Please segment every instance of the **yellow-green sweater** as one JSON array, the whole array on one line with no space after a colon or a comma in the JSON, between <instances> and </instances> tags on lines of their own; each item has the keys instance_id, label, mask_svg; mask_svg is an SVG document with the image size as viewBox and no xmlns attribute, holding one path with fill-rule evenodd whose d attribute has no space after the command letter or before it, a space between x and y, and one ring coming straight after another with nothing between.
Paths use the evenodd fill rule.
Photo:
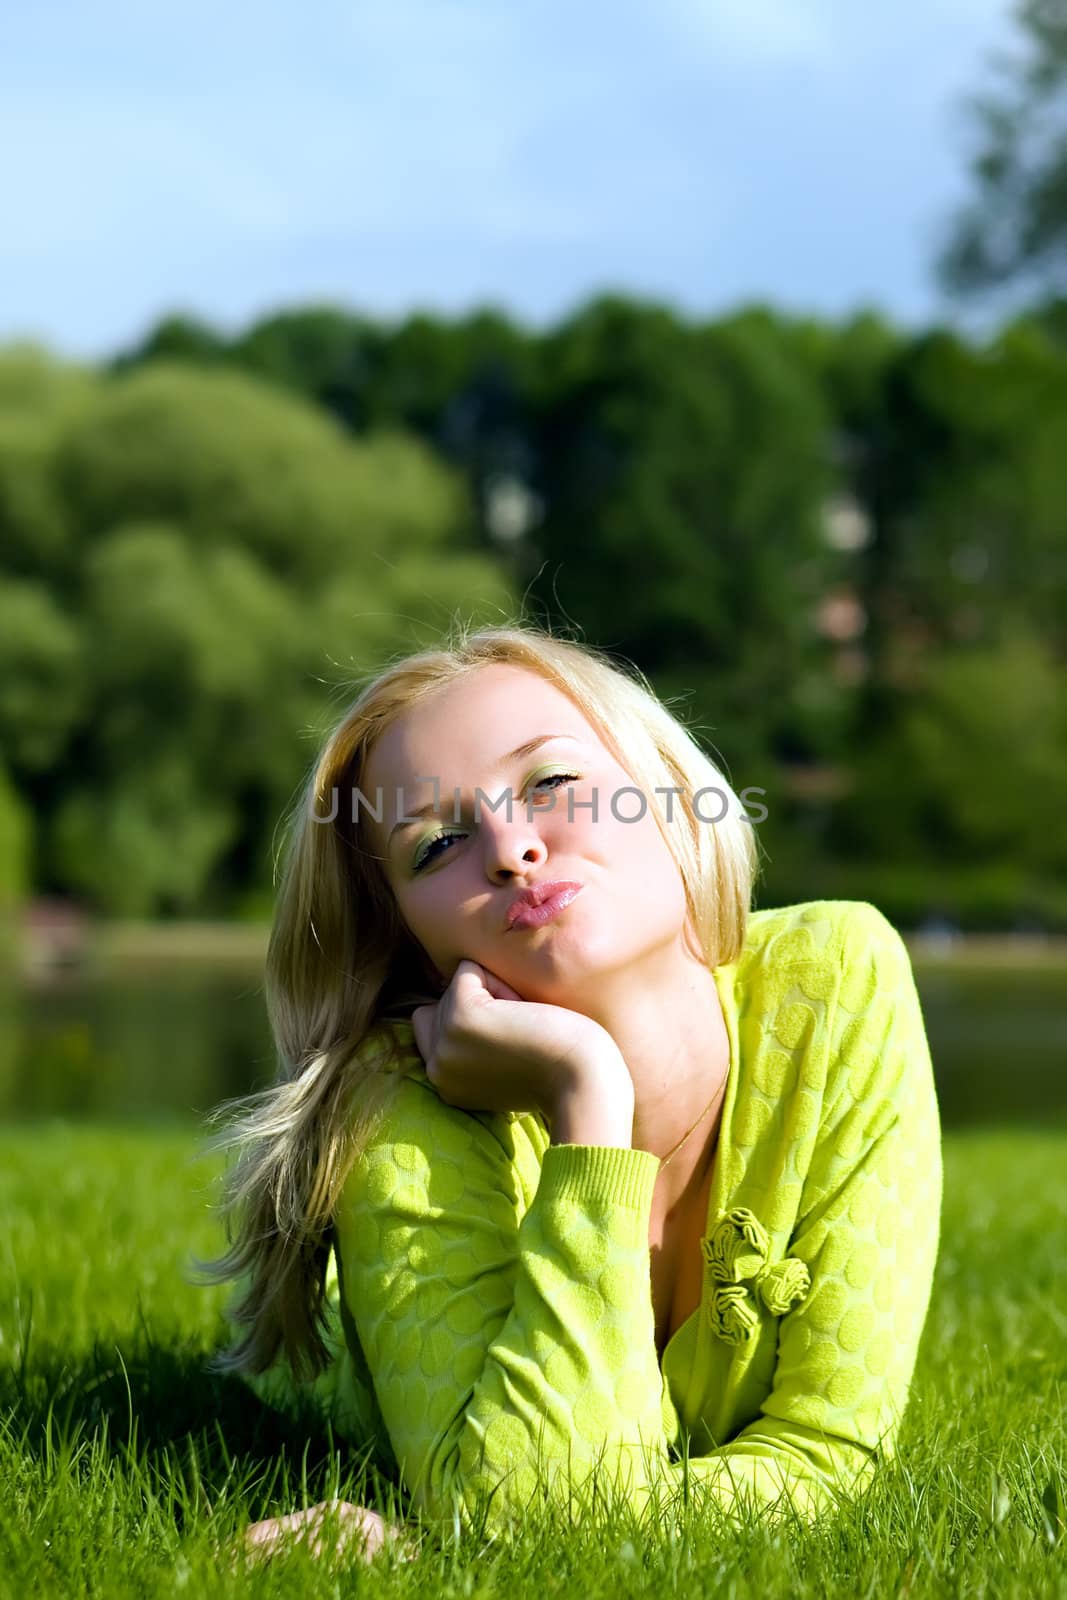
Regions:
<instances>
[{"instance_id":1,"label":"yellow-green sweater","mask_svg":"<svg viewBox=\"0 0 1067 1600\"><path fill-rule=\"evenodd\" d=\"M373 1447L427 1517L470 1526L480 1499L484 1528L507 1523L535 1498L565 1504L573 1487L609 1477L641 1512L683 1494L739 1518L745 1509L816 1520L844 1494L859 1493L893 1451L926 1315L939 1236L942 1179L939 1116L926 1033L906 947L882 913L866 902L821 901L750 913L741 958L714 971L729 1035L731 1060L704 1239L702 1302L656 1356L648 1229L659 1157L636 1148L553 1143L537 1113L471 1113L445 1104L427 1079L408 1024L405 1076L381 1126L347 1179L337 1210L329 1286L333 1361L312 1390L329 1405L338 1433ZM280 1368L253 1383L280 1404L291 1386Z\"/></svg>"}]
</instances>

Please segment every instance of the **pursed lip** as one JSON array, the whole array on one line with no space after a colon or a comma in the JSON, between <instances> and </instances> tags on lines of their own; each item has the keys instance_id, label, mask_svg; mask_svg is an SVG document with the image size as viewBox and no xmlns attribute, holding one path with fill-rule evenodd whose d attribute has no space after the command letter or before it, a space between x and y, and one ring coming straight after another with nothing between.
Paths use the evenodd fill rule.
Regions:
<instances>
[{"instance_id":1,"label":"pursed lip","mask_svg":"<svg viewBox=\"0 0 1067 1600\"><path fill-rule=\"evenodd\" d=\"M565 891L578 891L583 887L579 882L562 880L536 884L519 891L512 900L507 911L507 926L510 930L519 915L526 909L539 906Z\"/></svg>"}]
</instances>

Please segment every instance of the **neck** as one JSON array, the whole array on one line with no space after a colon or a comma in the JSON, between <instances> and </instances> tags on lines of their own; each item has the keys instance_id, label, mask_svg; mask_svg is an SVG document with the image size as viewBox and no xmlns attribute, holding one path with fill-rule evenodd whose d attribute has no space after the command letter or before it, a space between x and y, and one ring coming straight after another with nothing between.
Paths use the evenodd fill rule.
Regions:
<instances>
[{"instance_id":1,"label":"neck","mask_svg":"<svg viewBox=\"0 0 1067 1600\"><path fill-rule=\"evenodd\" d=\"M717 1124L722 1102L719 1092L729 1068L729 1039L713 971L682 943L668 950L656 952L637 974L631 968L598 981L594 995L586 984L583 995L557 1001L597 1020L611 1035L620 1050L635 1088L632 1146L665 1157L699 1117L700 1121L669 1167L663 1182L688 1181ZM714 1095L717 1102L703 1115Z\"/></svg>"}]
</instances>

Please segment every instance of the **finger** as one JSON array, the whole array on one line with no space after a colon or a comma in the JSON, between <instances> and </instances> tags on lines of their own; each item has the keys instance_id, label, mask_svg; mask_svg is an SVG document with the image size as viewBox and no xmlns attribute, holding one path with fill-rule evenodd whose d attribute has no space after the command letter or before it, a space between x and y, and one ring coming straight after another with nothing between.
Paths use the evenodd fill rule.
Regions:
<instances>
[{"instance_id":1,"label":"finger","mask_svg":"<svg viewBox=\"0 0 1067 1600\"><path fill-rule=\"evenodd\" d=\"M437 1005L423 1005L414 1009L411 1018L417 1048L424 1062L428 1062L435 1048Z\"/></svg>"},{"instance_id":2,"label":"finger","mask_svg":"<svg viewBox=\"0 0 1067 1600\"><path fill-rule=\"evenodd\" d=\"M511 1001L522 1001L523 997L519 994L505 982L487 968L482 969L484 984L493 998Z\"/></svg>"},{"instance_id":3,"label":"finger","mask_svg":"<svg viewBox=\"0 0 1067 1600\"><path fill-rule=\"evenodd\" d=\"M277 1553L283 1542L284 1533L276 1520L272 1519L252 1525L245 1530L244 1537L234 1554L235 1562L239 1551L249 1560L254 1562L268 1559Z\"/></svg>"},{"instance_id":4,"label":"finger","mask_svg":"<svg viewBox=\"0 0 1067 1600\"><path fill-rule=\"evenodd\" d=\"M465 958L457 965L452 981L458 1002L477 1000L491 994L488 978L487 970L472 960Z\"/></svg>"},{"instance_id":5,"label":"finger","mask_svg":"<svg viewBox=\"0 0 1067 1600\"><path fill-rule=\"evenodd\" d=\"M277 1521L272 1519L268 1521L262 1521L248 1527L245 1531L245 1539L248 1544L255 1546L269 1545L276 1542L280 1535L280 1531Z\"/></svg>"},{"instance_id":6,"label":"finger","mask_svg":"<svg viewBox=\"0 0 1067 1600\"><path fill-rule=\"evenodd\" d=\"M475 1000L488 994L492 998L513 1001L521 1001L522 997L513 989L489 969L471 960L465 959L458 966L455 980L462 999Z\"/></svg>"},{"instance_id":7,"label":"finger","mask_svg":"<svg viewBox=\"0 0 1067 1600\"><path fill-rule=\"evenodd\" d=\"M385 1536L383 1530L372 1524L355 1524L348 1531L346 1538L350 1538L356 1545L365 1559L370 1560L383 1547Z\"/></svg>"}]
</instances>

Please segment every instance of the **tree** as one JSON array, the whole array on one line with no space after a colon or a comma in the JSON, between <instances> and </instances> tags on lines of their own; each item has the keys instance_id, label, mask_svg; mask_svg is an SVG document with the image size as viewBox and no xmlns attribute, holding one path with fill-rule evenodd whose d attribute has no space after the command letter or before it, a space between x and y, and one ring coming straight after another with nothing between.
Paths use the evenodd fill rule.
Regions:
<instances>
[{"instance_id":1,"label":"tree","mask_svg":"<svg viewBox=\"0 0 1067 1600\"><path fill-rule=\"evenodd\" d=\"M537 565L530 588L547 612L578 619L588 639L635 660L663 695L692 695L690 708L709 724L732 766L752 762L796 737L804 685L819 653L811 615L826 573L821 511L830 479L827 451L828 421L815 383L766 324L744 316L709 327L687 328L666 310L605 298L557 331L546 353L538 487L547 509L530 558Z\"/></svg>"},{"instance_id":2,"label":"tree","mask_svg":"<svg viewBox=\"0 0 1067 1600\"><path fill-rule=\"evenodd\" d=\"M987 927L1029 915L1061 924L1067 908L1062 888L1067 861L1061 818L1067 805L1067 707L1062 691L1062 668L1052 651L1026 628L1015 623L995 645L939 650L923 663L920 681L901 694L892 730L878 728L857 750L855 785L836 818L840 859L862 864L887 887L897 873L913 885L918 878L929 878L916 911L935 902L952 914Z\"/></svg>"},{"instance_id":3,"label":"tree","mask_svg":"<svg viewBox=\"0 0 1067 1600\"><path fill-rule=\"evenodd\" d=\"M0 749L14 772L24 774L46 774L63 757L73 732L87 711L85 637L78 620L66 613L45 585L0 575Z\"/></svg>"},{"instance_id":4,"label":"tree","mask_svg":"<svg viewBox=\"0 0 1067 1600\"><path fill-rule=\"evenodd\" d=\"M340 309L324 306L280 312L258 322L232 344L227 355L235 365L310 398L353 432L362 432L373 424L371 393L380 364L385 334L380 327Z\"/></svg>"},{"instance_id":5,"label":"tree","mask_svg":"<svg viewBox=\"0 0 1067 1600\"><path fill-rule=\"evenodd\" d=\"M525 487L533 473L532 410L538 375L539 342L498 311L486 307L454 322L419 313L390 328L340 308L323 305L284 310L259 321L227 345L211 330L184 317L165 318L143 343L116 363L122 370L160 360L209 361L252 373L314 401L351 432L359 435L385 428L414 433L463 473L475 508L482 547L494 542L492 503L501 483Z\"/></svg>"},{"instance_id":6,"label":"tree","mask_svg":"<svg viewBox=\"0 0 1067 1600\"><path fill-rule=\"evenodd\" d=\"M227 356L227 343L224 336L208 324L195 317L177 314L164 318L134 350L121 354L112 364L112 371L121 372L148 362L161 361L185 361L202 367L223 362Z\"/></svg>"},{"instance_id":7,"label":"tree","mask_svg":"<svg viewBox=\"0 0 1067 1600\"><path fill-rule=\"evenodd\" d=\"M56 456L62 435L96 404L101 386L96 376L81 368L61 362L33 344L19 344L0 351L0 573L29 579L44 578L52 589L68 587L74 560L73 531L58 479Z\"/></svg>"},{"instance_id":8,"label":"tree","mask_svg":"<svg viewBox=\"0 0 1067 1600\"><path fill-rule=\"evenodd\" d=\"M336 700L368 668L460 614L487 620L513 607L512 590L472 537L473 512L460 481L420 443L393 431L355 439L303 400L231 369L202 370L183 362L149 364L94 386L86 402L72 405L57 375L27 368L24 415L4 403L18 385L0 361L0 707L0 746L21 800L35 820L39 887L81 894L100 911L123 914L226 913L250 891L271 885L275 826L313 757L311 741L337 716Z\"/></svg>"},{"instance_id":9,"label":"tree","mask_svg":"<svg viewBox=\"0 0 1067 1600\"><path fill-rule=\"evenodd\" d=\"M972 98L968 109L978 145L970 165L977 193L955 222L937 263L942 280L949 290L968 295L1019 284L1043 291L1043 296L1067 294L1067 0L1018 0L1013 17L1021 35L1018 51L995 62L993 88Z\"/></svg>"}]
</instances>

